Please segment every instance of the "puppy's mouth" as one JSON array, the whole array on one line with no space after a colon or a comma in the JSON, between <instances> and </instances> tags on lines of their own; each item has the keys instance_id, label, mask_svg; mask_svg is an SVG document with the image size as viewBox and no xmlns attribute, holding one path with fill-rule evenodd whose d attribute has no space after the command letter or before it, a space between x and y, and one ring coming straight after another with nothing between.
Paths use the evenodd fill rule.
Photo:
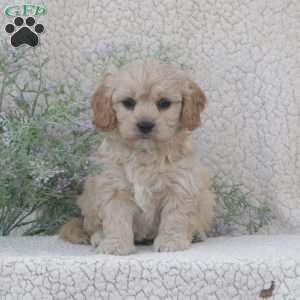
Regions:
<instances>
[{"instance_id":1,"label":"puppy's mouth","mask_svg":"<svg viewBox=\"0 0 300 300\"><path fill-rule=\"evenodd\" d=\"M161 138L157 135L153 133L149 134L137 134L133 137L125 139L128 146L133 147L139 149L149 149L149 145L150 147L157 146L162 145L162 146L170 140L168 139L163 139Z\"/></svg>"},{"instance_id":2,"label":"puppy's mouth","mask_svg":"<svg viewBox=\"0 0 300 300\"><path fill-rule=\"evenodd\" d=\"M153 135L149 134L151 135L147 134L139 134L138 137L138 139L147 140L152 140L153 139Z\"/></svg>"},{"instance_id":3,"label":"puppy's mouth","mask_svg":"<svg viewBox=\"0 0 300 300\"><path fill-rule=\"evenodd\" d=\"M133 145L139 142L148 143L157 141L156 140L155 135L153 133L149 134L136 133L133 137L129 138L126 139L128 143Z\"/></svg>"}]
</instances>

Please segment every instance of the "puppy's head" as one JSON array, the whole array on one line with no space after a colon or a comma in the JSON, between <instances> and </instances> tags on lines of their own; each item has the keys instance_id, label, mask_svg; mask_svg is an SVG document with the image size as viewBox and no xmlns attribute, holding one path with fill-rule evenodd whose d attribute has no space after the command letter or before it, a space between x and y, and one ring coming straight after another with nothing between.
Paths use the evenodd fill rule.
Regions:
<instances>
[{"instance_id":1,"label":"puppy's head","mask_svg":"<svg viewBox=\"0 0 300 300\"><path fill-rule=\"evenodd\" d=\"M114 72L108 72L94 95L92 100L93 118L94 125L99 129L106 132L117 130L123 139L132 143L142 139L157 142L164 142L170 140L176 133L182 129L192 130L196 128L200 125L200 114L204 108L206 100L204 94L195 82L191 80L188 76L171 65L162 64L148 60L144 62L137 62L129 64Z\"/></svg>"}]
</instances>

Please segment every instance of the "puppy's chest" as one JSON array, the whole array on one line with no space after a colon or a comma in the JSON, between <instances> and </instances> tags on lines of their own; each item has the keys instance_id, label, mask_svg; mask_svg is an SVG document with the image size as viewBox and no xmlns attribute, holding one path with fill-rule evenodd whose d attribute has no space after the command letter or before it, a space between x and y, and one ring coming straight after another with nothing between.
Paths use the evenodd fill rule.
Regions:
<instances>
[{"instance_id":1,"label":"puppy's chest","mask_svg":"<svg viewBox=\"0 0 300 300\"><path fill-rule=\"evenodd\" d=\"M165 181L162 175L155 171L155 166L148 166L138 165L133 163L129 164L125 167L127 178L133 187L134 198L135 202L144 214L150 218L152 218L156 212L160 205L165 187Z\"/></svg>"}]
</instances>

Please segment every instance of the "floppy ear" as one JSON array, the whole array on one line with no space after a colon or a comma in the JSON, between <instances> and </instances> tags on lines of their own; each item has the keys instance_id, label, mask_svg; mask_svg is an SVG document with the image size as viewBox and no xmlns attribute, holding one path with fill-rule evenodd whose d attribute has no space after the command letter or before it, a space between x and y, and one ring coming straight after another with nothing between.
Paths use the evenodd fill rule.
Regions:
<instances>
[{"instance_id":1,"label":"floppy ear","mask_svg":"<svg viewBox=\"0 0 300 300\"><path fill-rule=\"evenodd\" d=\"M97 128L103 131L107 132L111 131L116 128L117 122L116 115L113 109L112 104L112 90L108 83L111 78L111 74L106 74L102 82L96 91L92 98L91 104L93 112L93 118L92 122Z\"/></svg>"},{"instance_id":2,"label":"floppy ear","mask_svg":"<svg viewBox=\"0 0 300 300\"><path fill-rule=\"evenodd\" d=\"M206 102L206 98L203 92L195 82L188 78L187 84L183 93L183 104L181 114L181 126L186 129L193 130L201 125L200 120L200 113L204 110Z\"/></svg>"}]
</instances>

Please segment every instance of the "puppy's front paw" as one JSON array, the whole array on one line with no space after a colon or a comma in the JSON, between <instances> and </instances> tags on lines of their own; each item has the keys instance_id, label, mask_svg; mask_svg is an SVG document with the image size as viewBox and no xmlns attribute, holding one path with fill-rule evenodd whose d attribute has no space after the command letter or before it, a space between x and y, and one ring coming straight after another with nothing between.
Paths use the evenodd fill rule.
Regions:
<instances>
[{"instance_id":1,"label":"puppy's front paw","mask_svg":"<svg viewBox=\"0 0 300 300\"><path fill-rule=\"evenodd\" d=\"M167 236L163 235L165 236L159 236L155 239L154 244L154 250L158 252L169 252L185 250L186 249L190 247L191 241L189 241L186 237L174 236Z\"/></svg>"},{"instance_id":2,"label":"puppy's front paw","mask_svg":"<svg viewBox=\"0 0 300 300\"><path fill-rule=\"evenodd\" d=\"M117 239L105 238L100 244L97 249L97 253L102 254L122 255L127 255L131 254L135 252L135 248L133 242L125 241L121 239Z\"/></svg>"},{"instance_id":3,"label":"puppy's front paw","mask_svg":"<svg viewBox=\"0 0 300 300\"><path fill-rule=\"evenodd\" d=\"M99 232L96 232L91 236L90 241L91 245L96 248L98 247L101 242L104 239L103 234L104 233L97 231Z\"/></svg>"}]
</instances>

